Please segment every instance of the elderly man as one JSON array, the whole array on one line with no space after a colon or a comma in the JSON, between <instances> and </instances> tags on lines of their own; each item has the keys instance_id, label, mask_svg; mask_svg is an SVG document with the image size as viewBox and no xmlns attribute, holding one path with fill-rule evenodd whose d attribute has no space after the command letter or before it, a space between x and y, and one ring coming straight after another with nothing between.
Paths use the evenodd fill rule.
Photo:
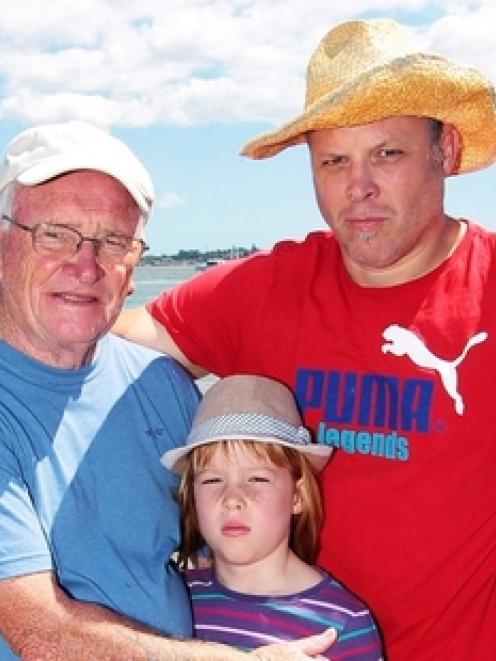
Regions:
<instances>
[{"instance_id":1,"label":"elderly man","mask_svg":"<svg viewBox=\"0 0 496 661\"><path fill-rule=\"evenodd\" d=\"M0 259L1 269L0 414L0 658L52 659L235 659L247 656L225 647L168 639L192 636L190 606L184 583L169 560L179 541L179 517L174 495L177 480L159 464L162 452L183 443L199 399L190 377L170 359L107 334L129 290L132 273L144 248L143 225L150 212L153 194L148 173L125 145L101 130L81 122L40 126L23 132L9 145L0 175L1 206ZM309 658L296 645L265 658ZM305 641L306 650L319 652L323 641Z\"/></svg>"},{"instance_id":2,"label":"elderly man","mask_svg":"<svg viewBox=\"0 0 496 661\"><path fill-rule=\"evenodd\" d=\"M317 441L338 448L322 479L326 521L321 539L320 563L361 597L375 612L384 635L388 661L431 661L435 659L493 661L496 657L496 446L490 414L496 394L494 382L496 315L493 292L496 285L496 236L466 220L447 216L443 204L445 177L486 167L496 159L495 91L483 75L430 53L420 52L406 30L391 20L348 21L329 31L308 63L306 109L293 121L246 144L243 153L253 158L266 158L293 144L308 143L317 201L331 232L314 232L301 242L282 242L268 252L206 272L123 319L119 332L172 353L196 374L209 370L221 375L251 371L281 380L295 390L307 424L314 428Z\"/></svg>"}]
</instances>

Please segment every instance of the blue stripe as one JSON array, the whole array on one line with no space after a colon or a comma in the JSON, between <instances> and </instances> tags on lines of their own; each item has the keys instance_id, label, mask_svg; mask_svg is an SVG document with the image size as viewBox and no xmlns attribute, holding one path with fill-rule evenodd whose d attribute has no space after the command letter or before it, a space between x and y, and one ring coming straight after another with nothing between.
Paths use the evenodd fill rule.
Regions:
<instances>
[{"instance_id":1,"label":"blue stripe","mask_svg":"<svg viewBox=\"0 0 496 661\"><path fill-rule=\"evenodd\" d=\"M200 601L205 600L203 601L215 600L220 601L231 602L234 600L230 597L219 593L211 593L205 594L207 593L198 594L192 593L191 597L193 601Z\"/></svg>"},{"instance_id":2,"label":"blue stripe","mask_svg":"<svg viewBox=\"0 0 496 661\"><path fill-rule=\"evenodd\" d=\"M360 636L368 635L373 632L377 631L376 627L371 626L369 627L355 630L345 634L340 637L342 641L356 638Z\"/></svg>"},{"instance_id":3,"label":"blue stripe","mask_svg":"<svg viewBox=\"0 0 496 661\"><path fill-rule=\"evenodd\" d=\"M286 613L293 617L303 619L312 622L318 623L328 627L330 626L335 628L340 632L343 628L343 624L327 618L323 617L304 609L291 605L286 606L277 604L268 603L263 605L272 610Z\"/></svg>"}]
</instances>

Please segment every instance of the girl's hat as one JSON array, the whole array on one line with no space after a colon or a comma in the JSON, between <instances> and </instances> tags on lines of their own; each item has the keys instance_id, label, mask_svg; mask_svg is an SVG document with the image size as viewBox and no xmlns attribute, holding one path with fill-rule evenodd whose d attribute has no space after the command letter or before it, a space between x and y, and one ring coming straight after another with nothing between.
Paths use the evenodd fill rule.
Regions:
<instances>
[{"instance_id":1,"label":"girl's hat","mask_svg":"<svg viewBox=\"0 0 496 661\"><path fill-rule=\"evenodd\" d=\"M309 431L304 427L292 393L286 386L270 378L252 375L232 375L219 380L207 391L199 406L193 421L191 430L184 447L172 449L164 453L161 459L162 464L180 474L184 468L185 462L181 461L190 451L199 446L224 440L250 440L262 443L276 443L303 453L314 468L319 471L325 466L332 452L332 447L313 443Z\"/></svg>"},{"instance_id":2,"label":"girl's hat","mask_svg":"<svg viewBox=\"0 0 496 661\"><path fill-rule=\"evenodd\" d=\"M328 32L312 55L307 68L305 109L301 114L278 129L264 134L246 144L241 153L252 158L259 159L272 156L289 146L305 142L307 131L356 126L395 116L411 116L430 117L455 126L461 137L461 147L456 170L453 174L480 169L496 160L496 124L495 91L492 85L480 72L454 63L436 54L421 52L406 29L390 19L375 19L366 21L351 21L343 23Z\"/></svg>"}]
</instances>

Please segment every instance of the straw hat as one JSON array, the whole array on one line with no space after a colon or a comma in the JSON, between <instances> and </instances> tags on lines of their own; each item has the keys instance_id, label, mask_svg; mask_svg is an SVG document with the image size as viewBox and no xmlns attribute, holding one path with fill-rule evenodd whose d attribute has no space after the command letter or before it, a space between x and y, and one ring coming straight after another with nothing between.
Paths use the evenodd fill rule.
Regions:
<instances>
[{"instance_id":1,"label":"straw hat","mask_svg":"<svg viewBox=\"0 0 496 661\"><path fill-rule=\"evenodd\" d=\"M366 21L351 21L343 23L328 32L312 55L307 69L305 109L301 114L278 129L264 134L246 144L241 153L252 158L259 159L272 156L289 146L305 142L305 133L314 130L359 125L394 116L411 116L432 117L455 126L461 135L461 146L456 173L475 170L487 166L496 159L496 124L495 91L490 82L480 73L473 69L463 67L436 54L421 52L406 29L390 19L375 19Z\"/></svg>"},{"instance_id":2,"label":"straw hat","mask_svg":"<svg viewBox=\"0 0 496 661\"><path fill-rule=\"evenodd\" d=\"M219 380L206 392L193 421L191 430L184 447L169 450L162 455L161 463L168 468L180 473L184 470L185 462L181 460L193 449L199 446L224 440L250 440L262 443L275 443L298 451L304 454L315 469L320 470L325 466L332 452L332 447L312 443L309 431L304 427L292 393L286 386L270 378L251 375L232 375Z\"/></svg>"}]
</instances>

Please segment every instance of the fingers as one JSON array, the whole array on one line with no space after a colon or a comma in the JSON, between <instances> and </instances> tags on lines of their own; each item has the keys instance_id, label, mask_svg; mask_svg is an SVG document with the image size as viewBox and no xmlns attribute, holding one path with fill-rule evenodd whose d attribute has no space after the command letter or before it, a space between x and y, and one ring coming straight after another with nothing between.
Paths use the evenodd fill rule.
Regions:
<instances>
[{"instance_id":1,"label":"fingers","mask_svg":"<svg viewBox=\"0 0 496 661\"><path fill-rule=\"evenodd\" d=\"M315 635L295 641L295 642L306 655L311 657L326 652L328 649L336 639L337 633L335 629L330 628L319 634Z\"/></svg>"},{"instance_id":2,"label":"fingers","mask_svg":"<svg viewBox=\"0 0 496 661\"><path fill-rule=\"evenodd\" d=\"M252 651L250 655L261 661L308 661L311 659L324 659L324 657L319 656L328 650L328 649L336 639L337 633L335 629L330 628L321 633L293 641L284 643L279 643L262 647Z\"/></svg>"}]
</instances>

